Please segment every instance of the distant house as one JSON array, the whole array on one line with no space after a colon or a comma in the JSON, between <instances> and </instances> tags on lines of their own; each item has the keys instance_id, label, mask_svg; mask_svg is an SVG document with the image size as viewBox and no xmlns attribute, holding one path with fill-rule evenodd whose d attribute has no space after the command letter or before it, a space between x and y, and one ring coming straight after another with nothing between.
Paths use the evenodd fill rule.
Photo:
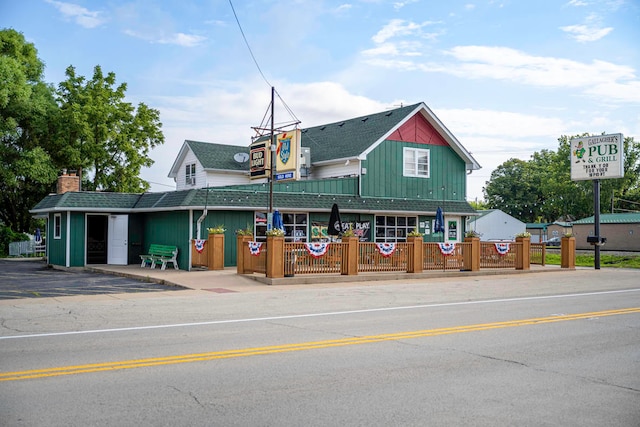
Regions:
<instances>
[{"instance_id":1,"label":"distant house","mask_svg":"<svg viewBox=\"0 0 640 427\"><path fill-rule=\"evenodd\" d=\"M600 214L600 237L604 237L607 239L605 245L600 248L604 250L635 251L640 251L640 213L617 213L613 214ZM592 249L593 247L587 241L587 236L594 236L594 216L586 218L573 222L573 234L576 238L576 249Z\"/></svg>"},{"instance_id":2,"label":"distant house","mask_svg":"<svg viewBox=\"0 0 640 427\"><path fill-rule=\"evenodd\" d=\"M467 229L475 231L480 234L481 240L485 241L504 240L515 240L515 235L526 231L526 224L519 220L498 209L477 211L477 217L472 217L468 220Z\"/></svg>"},{"instance_id":3,"label":"distant house","mask_svg":"<svg viewBox=\"0 0 640 427\"><path fill-rule=\"evenodd\" d=\"M526 231L531 234L531 243L542 243L549 239L556 237L561 237L572 232L572 223L570 222L556 221L552 223L526 223Z\"/></svg>"},{"instance_id":4,"label":"distant house","mask_svg":"<svg viewBox=\"0 0 640 427\"><path fill-rule=\"evenodd\" d=\"M287 242L307 242L325 239L332 204L339 205L343 226L352 227L363 242L404 242L408 233L415 229L425 234L424 241L463 241L466 221L476 213L466 201L466 176L481 166L423 102L390 110L328 124L292 131L296 138L276 136L276 162L294 164L291 170L276 168L273 181L269 182L264 166L268 149L263 141L254 141L251 148L186 140L178 153L169 174L176 182L176 192L133 194L79 191L79 177L66 175L59 178L65 189L46 197L30 211L47 219L47 255L50 263L70 267L92 264L132 264L140 261L139 255L147 252L150 244L176 245L179 249L178 260L180 269L191 269L192 240L206 238L206 229L221 224L227 229L225 241L225 264L232 267L236 261L236 242L234 230L252 227L255 240L266 240L270 204L282 214ZM433 223L439 206L444 212L445 232L434 233Z\"/></svg>"}]
</instances>

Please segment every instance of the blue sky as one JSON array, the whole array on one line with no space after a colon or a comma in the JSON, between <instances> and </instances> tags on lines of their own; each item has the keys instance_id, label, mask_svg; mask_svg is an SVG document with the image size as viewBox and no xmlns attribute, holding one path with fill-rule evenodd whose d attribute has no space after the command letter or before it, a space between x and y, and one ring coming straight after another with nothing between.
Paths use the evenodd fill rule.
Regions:
<instances>
[{"instance_id":1,"label":"blue sky","mask_svg":"<svg viewBox=\"0 0 640 427\"><path fill-rule=\"evenodd\" d=\"M421 101L426 103L484 168L469 175L467 200L482 199L482 189L495 167L512 157L527 160L534 151L557 148L557 137L582 133L619 133L640 139L640 0L446 0L340 0L232 0L238 19L265 78L260 74L243 40L229 0L128 0L84 1L32 0L16 1L1 0L0 5L0 28L13 28L23 33L28 41L34 43L46 65L45 80L56 85L64 80L65 68L72 64L80 75L92 77L94 65L116 73L118 83L127 82L127 99L136 105L140 101L160 111L166 143L150 153L156 164L141 176L152 183L152 191L168 191L175 185L166 175L185 139L247 146L269 105L271 84L305 127L341 120ZM292 119L279 106L275 121Z\"/></svg>"}]
</instances>

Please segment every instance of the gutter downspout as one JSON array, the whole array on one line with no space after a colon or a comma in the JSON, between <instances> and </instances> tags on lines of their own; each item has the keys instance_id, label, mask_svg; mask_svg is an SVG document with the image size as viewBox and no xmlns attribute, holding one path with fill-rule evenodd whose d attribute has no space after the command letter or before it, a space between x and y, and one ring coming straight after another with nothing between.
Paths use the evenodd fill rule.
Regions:
<instances>
[{"instance_id":1,"label":"gutter downspout","mask_svg":"<svg viewBox=\"0 0 640 427\"><path fill-rule=\"evenodd\" d=\"M204 208L202 215L198 218L197 222L196 233L196 238L199 240L201 237L201 224L204 220L206 217L208 213L207 209L208 199L209 187L206 187L205 207Z\"/></svg>"}]
</instances>

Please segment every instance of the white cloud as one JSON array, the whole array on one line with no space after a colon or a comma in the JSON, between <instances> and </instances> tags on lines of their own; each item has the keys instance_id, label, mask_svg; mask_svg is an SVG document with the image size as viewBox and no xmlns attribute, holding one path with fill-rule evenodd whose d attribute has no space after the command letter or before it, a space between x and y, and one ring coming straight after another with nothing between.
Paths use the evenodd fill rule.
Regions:
<instances>
[{"instance_id":1,"label":"white cloud","mask_svg":"<svg viewBox=\"0 0 640 427\"><path fill-rule=\"evenodd\" d=\"M52 0L45 0L47 3L51 4L61 12L65 18L73 20L79 25L85 28L94 28L106 22L106 18L103 18L101 12L91 11L77 4L63 2Z\"/></svg>"},{"instance_id":2,"label":"white cloud","mask_svg":"<svg viewBox=\"0 0 640 427\"><path fill-rule=\"evenodd\" d=\"M394 1L393 6L395 10L399 10L403 8L405 6L414 3L418 2L418 0L403 0L405 1L395 2Z\"/></svg>"},{"instance_id":3,"label":"white cloud","mask_svg":"<svg viewBox=\"0 0 640 427\"><path fill-rule=\"evenodd\" d=\"M572 36L577 42L591 42L596 41L604 37L612 31L612 27L603 28L601 25L601 19L598 15L592 14L585 19L585 24L565 26L559 28Z\"/></svg>"},{"instance_id":4,"label":"white cloud","mask_svg":"<svg viewBox=\"0 0 640 427\"><path fill-rule=\"evenodd\" d=\"M391 38L415 34L425 25L412 22L408 22L400 19L393 19L372 37L372 40L377 44L381 44Z\"/></svg>"},{"instance_id":5,"label":"white cloud","mask_svg":"<svg viewBox=\"0 0 640 427\"><path fill-rule=\"evenodd\" d=\"M201 36L181 33L177 33L165 35L165 34L160 35L156 34L149 34L138 32L131 30L124 30L124 33L130 36L142 39L152 43L176 45L186 47L194 47L199 45L207 39Z\"/></svg>"}]
</instances>

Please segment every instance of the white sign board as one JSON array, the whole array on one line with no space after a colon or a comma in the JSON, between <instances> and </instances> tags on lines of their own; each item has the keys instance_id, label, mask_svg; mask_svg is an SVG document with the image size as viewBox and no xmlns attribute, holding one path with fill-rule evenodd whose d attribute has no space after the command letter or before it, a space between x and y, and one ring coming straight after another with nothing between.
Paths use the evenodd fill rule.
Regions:
<instances>
[{"instance_id":1,"label":"white sign board","mask_svg":"<svg viewBox=\"0 0 640 427\"><path fill-rule=\"evenodd\" d=\"M599 179L622 178L624 175L623 156L624 150L622 134L605 135L577 138L570 140L571 158L571 180L592 180Z\"/></svg>"}]
</instances>

